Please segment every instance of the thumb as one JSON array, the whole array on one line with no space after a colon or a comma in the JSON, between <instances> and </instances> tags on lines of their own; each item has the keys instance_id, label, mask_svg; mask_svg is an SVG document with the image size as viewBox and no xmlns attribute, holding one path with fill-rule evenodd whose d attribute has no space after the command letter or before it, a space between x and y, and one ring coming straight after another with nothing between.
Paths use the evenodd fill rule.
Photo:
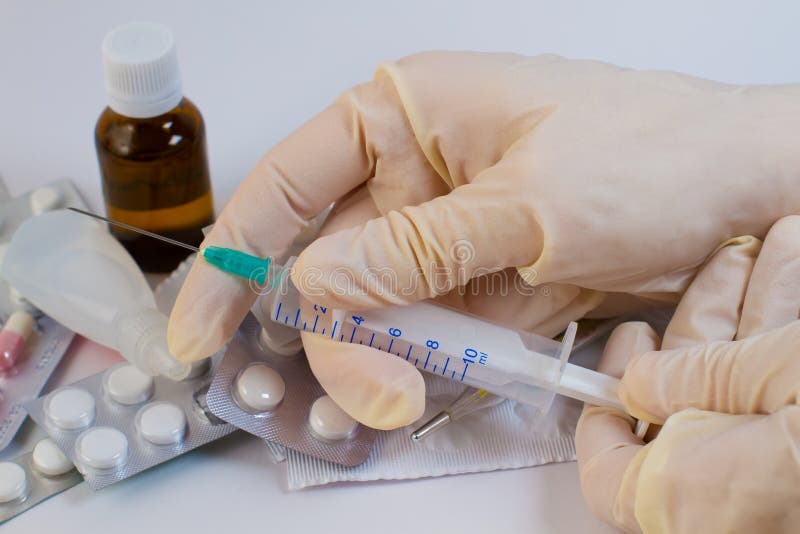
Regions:
<instances>
[{"instance_id":1,"label":"thumb","mask_svg":"<svg viewBox=\"0 0 800 534\"><path fill-rule=\"evenodd\" d=\"M636 483L643 456L643 441L634 434L634 421L630 416L617 410L586 404L577 426L575 439L582 491L591 510L603 520L627 531L639 531L634 509L636 490ZM613 376L620 376L628 360L632 355L654 349L660 342L657 335L648 324L637 322L622 323L613 331L606 344L598 370Z\"/></svg>"},{"instance_id":2,"label":"thumb","mask_svg":"<svg viewBox=\"0 0 800 534\"><path fill-rule=\"evenodd\" d=\"M510 267L532 264L540 256L542 240L537 220L528 200L504 180L491 177L504 172L496 165L480 180L457 188L449 194L415 206L404 207L358 226L318 239L299 256L292 277L295 285L311 300L319 304L344 309L361 309L406 303L442 295L476 277Z\"/></svg>"},{"instance_id":3,"label":"thumb","mask_svg":"<svg viewBox=\"0 0 800 534\"><path fill-rule=\"evenodd\" d=\"M759 335L732 342L719 342L679 349L648 352L634 357L629 363L620 384L619 396L634 417L653 423L661 424L672 414L688 408L738 414L771 413L788 404L797 404L800 391L800 361L797 357L797 349L800 345L800 321L794 321L788 325Z\"/></svg>"},{"instance_id":4,"label":"thumb","mask_svg":"<svg viewBox=\"0 0 800 534\"><path fill-rule=\"evenodd\" d=\"M325 337L303 332L302 336L304 349L312 372L328 395L349 415L363 424L381 430L388 430L408 425L422 416L425 404L425 383L419 371L401 358L389 357L384 353L363 345L336 342Z\"/></svg>"},{"instance_id":5,"label":"thumb","mask_svg":"<svg viewBox=\"0 0 800 534\"><path fill-rule=\"evenodd\" d=\"M392 106L396 98L386 83L371 83L353 89L270 150L236 190L203 244L234 248L263 257L277 257L283 254L308 220L316 216L335 200L370 178L374 164L374 139L365 137L365 132L375 133L392 126L386 123L373 129L366 127L367 118L375 115L369 110ZM222 272L203 261L195 261L173 307L168 328L169 349L178 360L186 362L204 358L219 350L234 333L257 297L247 281Z\"/></svg>"}]
</instances>

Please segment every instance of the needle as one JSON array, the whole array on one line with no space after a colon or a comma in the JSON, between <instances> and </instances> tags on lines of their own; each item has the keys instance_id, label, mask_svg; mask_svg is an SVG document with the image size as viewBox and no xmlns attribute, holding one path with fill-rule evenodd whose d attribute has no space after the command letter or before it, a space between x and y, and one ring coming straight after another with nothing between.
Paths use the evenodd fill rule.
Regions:
<instances>
[{"instance_id":1,"label":"needle","mask_svg":"<svg viewBox=\"0 0 800 534\"><path fill-rule=\"evenodd\" d=\"M68 207L69 210L80 213L122 228L151 237L195 252L199 252L199 248L152 232L104 217L87 211L72 207Z\"/></svg>"},{"instance_id":2,"label":"needle","mask_svg":"<svg viewBox=\"0 0 800 534\"><path fill-rule=\"evenodd\" d=\"M210 264L225 272L254 281L261 285L265 284L271 261L270 258L261 258L233 249L214 246L207 246L202 249L140 228L123 223L80 209L69 207L69 210L106 222L110 224L196 252Z\"/></svg>"}]
</instances>

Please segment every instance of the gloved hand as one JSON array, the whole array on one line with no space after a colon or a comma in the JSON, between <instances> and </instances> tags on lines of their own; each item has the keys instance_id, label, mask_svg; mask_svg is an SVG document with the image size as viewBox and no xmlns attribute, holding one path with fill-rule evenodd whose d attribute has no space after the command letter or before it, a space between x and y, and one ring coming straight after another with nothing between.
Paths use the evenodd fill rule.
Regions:
<instances>
[{"instance_id":1,"label":"gloved hand","mask_svg":"<svg viewBox=\"0 0 800 534\"><path fill-rule=\"evenodd\" d=\"M708 254L724 239L743 234L764 235L774 220L800 209L800 188L796 187L800 156L795 138L800 122L800 87L734 87L672 73L632 71L593 61L573 61L551 56L528 58L514 54L423 53L379 67L375 80L348 91L331 106L269 151L237 190L204 244L235 247L256 255L280 256L306 221L336 201L325 235L300 256L292 280L319 305L355 310L441 296L445 302L511 326L551 336L582 315L612 315L652 301L675 302ZM417 371L405 362L358 346L338 345L304 335L306 354L321 385L350 414L373 427L390 428L410 423L422 413L424 385ZM246 283L196 261L174 307L169 328L169 346L178 359L189 362L212 354L230 338L256 297ZM330 276L312 280L303 275L312 269L349 278L356 287L345 294L333 289ZM508 295L483 274L497 272L508 275ZM530 285L548 287L530 298Z\"/></svg>"},{"instance_id":2,"label":"gloved hand","mask_svg":"<svg viewBox=\"0 0 800 534\"><path fill-rule=\"evenodd\" d=\"M703 267L683 297L660 343L654 331L644 323L624 323L611 334L599 369L622 378L621 397L635 416L664 426L647 445L633 434L633 419L619 411L586 405L578 425L576 440L583 493L593 512L605 521L630 532L797 532L800 516L800 407L797 400L800 389L800 323L797 319L800 308L800 216L781 219L769 233L762 248L755 237L729 241Z\"/></svg>"}]
</instances>

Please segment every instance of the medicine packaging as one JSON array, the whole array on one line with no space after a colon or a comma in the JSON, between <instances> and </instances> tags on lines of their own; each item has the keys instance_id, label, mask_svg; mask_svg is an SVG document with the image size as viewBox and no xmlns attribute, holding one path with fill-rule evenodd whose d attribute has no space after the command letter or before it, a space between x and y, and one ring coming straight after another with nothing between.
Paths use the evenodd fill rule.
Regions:
<instances>
[{"instance_id":1,"label":"medicine packaging","mask_svg":"<svg viewBox=\"0 0 800 534\"><path fill-rule=\"evenodd\" d=\"M163 377L148 376L129 363L124 363L56 390L24 406L36 423L43 427L55 443L77 467L92 488L100 489L231 433L236 429L208 413L205 399L211 368L215 362L213 358L204 366L196 366L189 378L177 383Z\"/></svg>"},{"instance_id":2,"label":"medicine packaging","mask_svg":"<svg viewBox=\"0 0 800 534\"><path fill-rule=\"evenodd\" d=\"M37 397L64 354L74 336L71 331L45 316L6 282L0 279L0 357L0 450L4 449L15 435L26 416L21 404ZM69 180L62 179L17 197L0 199L0 263L9 241L20 224L28 218L52 210L67 206L85 207L85 203Z\"/></svg>"},{"instance_id":3,"label":"medicine packaging","mask_svg":"<svg viewBox=\"0 0 800 534\"><path fill-rule=\"evenodd\" d=\"M0 462L0 523L7 521L51 497L81 482L82 478L69 460L50 438L45 438L36 443L32 450L8 461Z\"/></svg>"},{"instance_id":4,"label":"medicine packaging","mask_svg":"<svg viewBox=\"0 0 800 534\"><path fill-rule=\"evenodd\" d=\"M48 317L42 317L37 320L21 355L15 362L13 366L0 375L0 450L4 449L11 441L27 415L23 405L37 397L67 350L75 334Z\"/></svg>"},{"instance_id":5,"label":"medicine packaging","mask_svg":"<svg viewBox=\"0 0 800 534\"><path fill-rule=\"evenodd\" d=\"M229 345L215 374L208 392L207 403L212 412L220 418L256 436L319 459L345 466L359 465L367 459L377 436L377 431L359 424L336 405L326 394L314 377L302 352L291 355L280 354L269 349L260 338L261 327L252 315L248 315Z\"/></svg>"}]
</instances>

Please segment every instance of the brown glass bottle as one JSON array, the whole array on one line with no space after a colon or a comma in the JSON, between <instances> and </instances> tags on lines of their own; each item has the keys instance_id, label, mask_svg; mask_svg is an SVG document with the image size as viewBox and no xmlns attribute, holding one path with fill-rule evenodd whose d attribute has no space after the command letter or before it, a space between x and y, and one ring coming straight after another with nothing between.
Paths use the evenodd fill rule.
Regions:
<instances>
[{"instance_id":1,"label":"brown glass bottle","mask_svg":"<svg viewBox=\"0 0 800 534\"><path fill-rule=\"evenodd\" d=\"M107 107L96 122L95 139L103 185L107 214L109 218L135 226L196 246L203 240L202 228L213 222L213 205L207 158L204 120L196 106L186 98L182 98L176 107L158 116L145 118L132 118L119 114ZM185 249L121 229L111 227L112 232L133 256L145 272L165 272L173 270L188 253Z\"/></svg>"}]
</instances>

